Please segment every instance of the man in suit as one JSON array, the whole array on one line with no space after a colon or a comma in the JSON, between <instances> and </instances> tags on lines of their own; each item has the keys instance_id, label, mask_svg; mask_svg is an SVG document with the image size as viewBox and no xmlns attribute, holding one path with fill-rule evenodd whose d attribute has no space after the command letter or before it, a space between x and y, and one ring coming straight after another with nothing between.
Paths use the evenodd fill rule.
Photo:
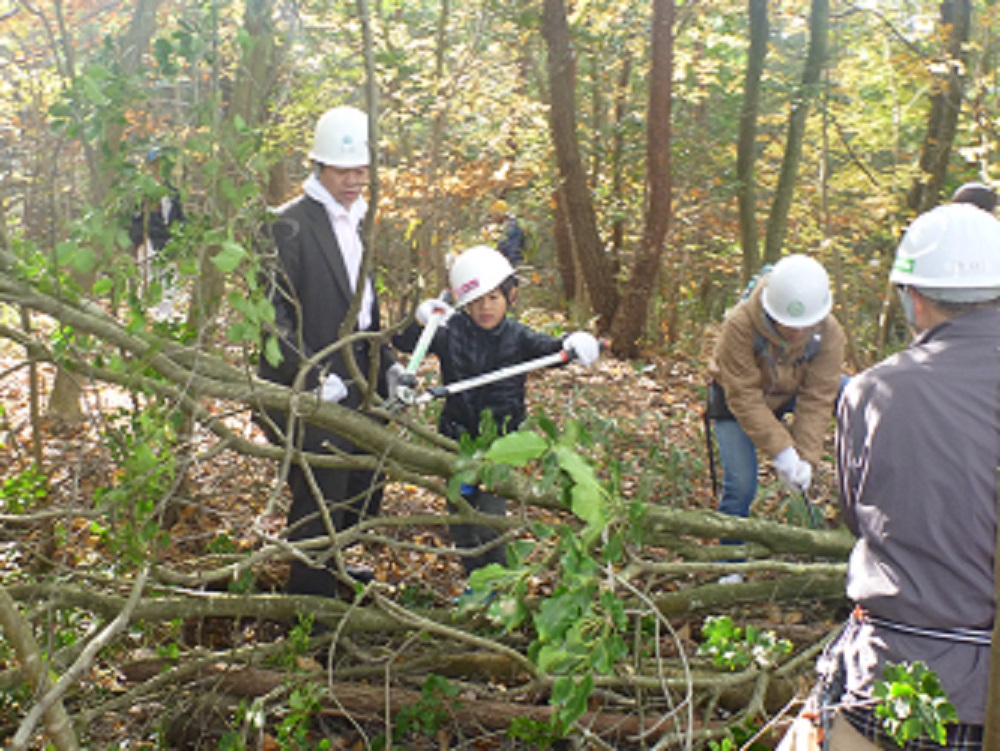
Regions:
<instances>
[{"instance_id":1,"label":"man in suit","mask_svg":"<svg viewBox=\"0 0 1000 751\"><path fill-rule=\"evenodd\" d=\"M376 333L380 327L378 306L371 278L361 276L363 245L359 230L368 205L363 196L369 177L368 115L349 106L328 110L318 121L310 157L315 168L303 186L303 194L279 209L270 230L278 253L271 280L272 298L276 314L275 331L282 355L279 363L262 356L258 372L263 379L288 386L297 385L321 399L357 409L366 401L365 385L353 379L346 363L347 349L352 352L363 380L376 375L374 386L382 396L404 370L396 363L390 349L365 338L349 347L331 348L340 338L340 330L359 284L362 289L362 303L350 333ZM368 470L326 468L291 464L288 479L293 498L288 516L288 539L295 542L325 537L356 525L363 518L377 514L382 496L382 477ZM340 569L342 558L330 547L312 547L291 563L287 592L337 597L337 573L370 582L373 573L366 569ZM308 453L328 454L331 446L347 455L361 453L345 438L281 414L270 413L270 438L283 446L290 432L295 445ZM377 374L370 373L374 357L379 357Z\"/></svg>"},{"instance_id":2,"label":"man in suit","mask_svg":"<svg viewBox=\"0 0 1000 751\"><path fill-rule=\"evenodd\" d=\"M184 298L184 292L178 280L178 270L175 263L166 258L163 251L169 242L176 227L186 219L178 189L170 181L171 164L159 147L154 147L146 154L146 163L149 173L156 184L155 195L144 200L136 209L132 216L129 234L138 264L143 293L153 281L159 286L161 299L150 312L155 320L166 320L174 317L176 304Z\"/></svg>"}]
</instances>

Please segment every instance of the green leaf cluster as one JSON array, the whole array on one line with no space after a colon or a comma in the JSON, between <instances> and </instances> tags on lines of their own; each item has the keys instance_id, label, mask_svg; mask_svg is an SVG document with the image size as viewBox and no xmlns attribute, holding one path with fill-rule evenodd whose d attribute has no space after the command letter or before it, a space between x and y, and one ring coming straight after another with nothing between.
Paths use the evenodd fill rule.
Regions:
<instances>
[{"instance_id":1,"label":"green leaf cluster","mask_svg":"<svg viewBox=\"0 0 1000 751\"><path fill-rule=\"evenodd\" d=\"M22 513L36 506L47 498L49 490L48 476L35 467L31 467L5 479L0 487L0 504L9 513Z\"/></svg>"},{"instance_id":2,"label":"green leaf cluster","mask_svg":"<svg viewBox=\"0 0 1000 751\"><path fill-rule=\"evenodd\" d=\"M908 740L926 735L943 746L946 741L946 724L958 722L956 710L948 700L937 676L925 663L918 661L913 663L889 664L884 665L882 679L875 682L872 693L880 702L875 709L876 716L882 718L885 731L902 747Z\"/></svg>"},{"instance_id":3,"label":"green leaf cluster","mask_svg":"<svg viewBox=\"0 0 1000 751\"><path fill-rule=\"evenodd\" d=\"M95 492L95 497L109 515L110 523L106 527L95 524L94 529L112 549L134 564L144 561L169 541L160 523L164 500L169 497L178 473L176 422L180 416L165 405L150 401L141 412L122 412L118 423L112 421L104 435L119 473L114 483Z\"/></svg>"},{"instance_id":4,"label":"green leaf cluster","mask_svg":"<svg viewBox=\"0 0 1000 751\"><path fill-rule=\"evenodd\" d=\"M327 737L314 744L308 744L312 717L322 708L315 687L310 683L306 683L294 689L289 696L286 716L278 724L275 740L279 749L286 750L313 749L321 751L331 748L331 742Z\"/></svg>"},{"instance_id":5,"label":"green leaf cluster","mask_svg":"<svg viewBox=\"0 0 1000 751\"><path fill-rule=\"evenodd\" d=\"M603 482L579 445L588 439L581 427L571 420L561 431L551 422L542 421L542 434L524 428L499 438L478 454L477 476L469 469L462 482L501 477L504 469L536 467L542 472L542 483L559 483L563 500L577 523L553 527L538 522L533 528L536 541L520 540L509 546L509 567L494 565L475 571L470 578L471 594L463 598L463 608L486 608L488 617L508 631L527 626L534 637L526 653L540 672L554 677L550 701L555 710L548 732L555 736L565 733L584 712L594 687L594 675L611 675L628 655L629 619L613 585L614 573L628 542L634 535L631 518L609 483ZM555 560L556 577L548 595L528 605L529 584L536 575L549 572ZM531 735L538 742L547 735L536 728L521 726L512 732Z\"/></svg>"},{"instance_id":6,"label":"green leaf cluster","mask_svg":"<svg viewBox=\"0 0 1000 751\"><path fill-rule=\"evenodd\" d=\"M699 646L698 655L710 657L715 666L725 670L734 671L745 669L753 663L763 668L770 668L777 664L781 657L791 652L792 646L790 641L778 638L774 631L766 631L749 624L746 628L737 627L730 616L709 616L705 621L702 628L703 643Z\"/></svg>"},{"instance_id":7,"label":"green leaf cluster","mask_svg":"<svg viewBox=\"0 0 1000 751\"><path fill-rule=\"evenodd\" d=\"M421 698L414 703L400 707L395 716L392 735L396 745L402 742L411 734L432 738L443 726L453 712L461 708L461 704L455 700L461 690L445 678L431 673L425 680L421 688ZM373 740L371 747L374 751L388 747L387 739L383 736Z\"/></svg>"}]
</instances>

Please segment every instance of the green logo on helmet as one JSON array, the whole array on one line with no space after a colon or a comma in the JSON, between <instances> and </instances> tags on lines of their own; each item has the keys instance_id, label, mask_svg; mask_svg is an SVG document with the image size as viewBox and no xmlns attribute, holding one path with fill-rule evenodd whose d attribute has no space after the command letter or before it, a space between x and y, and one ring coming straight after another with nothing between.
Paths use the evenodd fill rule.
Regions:
<instances>
[{"instance_id":1,"label":"green logo on helmet","mask_svg":"<svg viewBox=\"0 0 1000 751\"><path fill-rule=\"evenodd\" d=\"M793 318L800 318L806 313L805 306L801 301L796 300L791 302L790 302L786 308L788 315Z\"/></svg>"},{"instance_id":2,"label":"green logo on helmet","mask_svg":"<svg viewBox=\"0 0 1000 751\"><path fill-rule=\"evenodd\" d=\"M912 273L915 267L915 260L911 258L897 258L894 262L893 269L904 273Z\"/></svg>"}]
</instances>

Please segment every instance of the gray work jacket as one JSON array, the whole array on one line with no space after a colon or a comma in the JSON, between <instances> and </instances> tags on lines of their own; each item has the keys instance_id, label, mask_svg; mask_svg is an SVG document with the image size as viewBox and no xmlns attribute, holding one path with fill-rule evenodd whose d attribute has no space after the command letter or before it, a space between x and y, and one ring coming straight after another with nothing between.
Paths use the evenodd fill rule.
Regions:
<instances>
[{"instance_id":1,"label":"gray work jacket","mask_svg":"<svg viewBox=\"0 0 1000 751\"><path fill-rule=\"evenodd\" d=\"M837 437L839 480L845 522L858 539L850 558L847 579L847 596L875 616L902 624L941 630L992 628L995 615L994 559L997 534L997 471L1000 464L1000 310L982 309L958 316L925 332L906 349L850 380L839 406ZM871 683L886 662L923 661L938 674L962 723L983 724L989 671L989 648L937 638L904 634L876 624L850 631L844 645L847 662L847 692L857 697L870 696Z\"/></svg>"}]
</instances>

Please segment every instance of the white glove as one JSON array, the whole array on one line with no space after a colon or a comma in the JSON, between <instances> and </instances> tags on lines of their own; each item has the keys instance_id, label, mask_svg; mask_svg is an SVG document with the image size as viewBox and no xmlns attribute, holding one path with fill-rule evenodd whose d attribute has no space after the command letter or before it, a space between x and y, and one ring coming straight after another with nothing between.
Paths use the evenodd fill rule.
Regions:
<instances>
[{"instance_id":1,"label":"white glove","mask_svg":"<svg viewBox=\"0 0 1000 751\"><path fill-rule=\"evenodd\" d=\"M450 317L454 314L454 310L448 303L436 298L424 300L417 308L415 314L417 321L422 325L426 326L431 317L434 313L439 311L443 314L440 320L440 325L445 325Z\"/></svg>"},{"instance_id":2,"label":"white glove","mask_svg":"<svg viewBox=\"0 0 1000 751\"><path fill-rule=\"evenodd\" d=\"M336 373L329 373L322 381L320 385L320 397L323 401L335 403L342 401L348 395L348 390L342 379Z\"/></svg>"},{"instance_id":3,"label":"white glove","mask_svg":"<svg viewBox=\"0 0 1000 751\"><path fill-rule=\"evenodd\" d=\"M773 463L778 473L780 481L788 488L804 493L808 490L811 483L812 469L810 464L800 458L798 453L794 447L789 446L776 456Z\"/></svg>"},{"instance_id":4,"label":"white glove","mask_svg":"<svg viewBox=\"0 0 1000 751\"><path fill-rule=\"evenodd\" d=\"M591 334L584 332L575 332L566 337L563 342L563 349L575 354L577 360L584 366L588 366L596 362L600 354L600 346L598 340Z\"/></svg>"}]
</instances>

